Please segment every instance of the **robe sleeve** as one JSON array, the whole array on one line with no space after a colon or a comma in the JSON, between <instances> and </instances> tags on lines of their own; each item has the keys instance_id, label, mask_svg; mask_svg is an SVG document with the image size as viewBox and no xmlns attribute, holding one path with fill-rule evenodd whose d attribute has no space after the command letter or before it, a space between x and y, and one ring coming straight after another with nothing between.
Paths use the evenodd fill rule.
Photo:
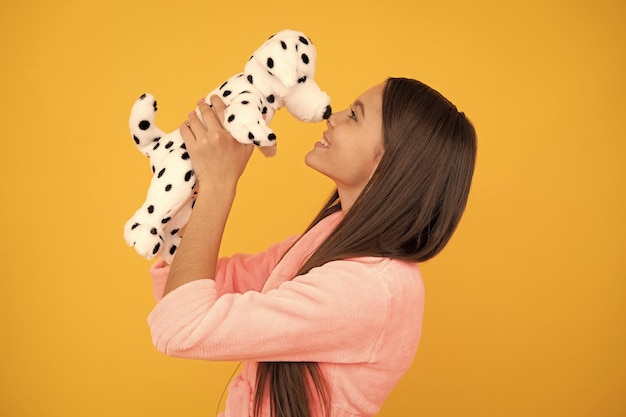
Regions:
<instances>
[{"instance_id":1,"label":"robe sleeve","mask_svg":"<svg viewBox=\"0 0 626 417\"><path fill-rule=\"evenodd\" d=\"M190 282L172 291L159 302L148 318L154 344L159 351L171 356L203 360L304 361L348 363L360 363L372 360L383 334L415 341L415 326L405 326L406 320L421 319L423 302L421 279L417 268L398 267L398 262L373 258L364 259L333 261L284 283L277 288L266 292L219 293L216 282L207 279ZM404 329L413 328L410 334L399 334L393 327L397 326Z\"/></svg>"}]
</instances>

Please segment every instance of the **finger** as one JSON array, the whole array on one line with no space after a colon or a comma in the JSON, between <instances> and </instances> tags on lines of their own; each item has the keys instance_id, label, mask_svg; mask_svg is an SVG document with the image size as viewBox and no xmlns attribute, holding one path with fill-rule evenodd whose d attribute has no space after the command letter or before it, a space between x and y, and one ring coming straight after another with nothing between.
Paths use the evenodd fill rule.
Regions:
<instances>
[{"instance_id":1,"label":"finger","mask_svg":"<svg viewBox=\"0 0 626 417\"><path fill-rule=\"evenodd\" d=\"M199 110L201 114L205 124L207 130L212 131L210 130L217 131L223 129L223 126L221 122L221 117L212 106L205 102L201 102L199 105Z\"/></svg>"},{"instance_id":2,"label":"finger","mask_svg":"<svg viewBox=\"0 0 626 417\"><path fill-rule=\"evenodd\" d=\"M195 137L197 138L199 135L208 130L204 123L199 117L196 111L193 111L188 114L188 119L187 123ZM207 116L203 116L203 118Z\"/></svg>"},{"instance_id":3,"label":"finger","mask_svg":"<svg viewBox=\"0 0 626 417\"><path fill-rule=\"evenodd\" d=\"M195 136L190 126L189 121L185 121L180 125L179 130L180 133L183 140L187 145L191 142L189 141L195 141Z\"/></svg>"},{"instance_id":4,"label":"finger","mask_svg":"<svg viewBox=\"0 0 626 417\"><path fill-rule=\"evenodd\" d=\"M225 110L227 106L226 105L219 96L215 95L211 95L209 99L210 101L210 107L213 111L216 116L216 118L219 122L222 127L223 127L224 116Z\"/></svg>"},{"instance_id":5,"label":"finger","mask_svg":"<svg viewBox=\"0 0 626 417\"><path fill-rule=\"evenodd\" d=\"M227 106L224 102L220 97L216 95L213 95L209 98L211 106L218 116L218 120L222 121L224 117L224 113Z\"/></svg>"}]
</instances>

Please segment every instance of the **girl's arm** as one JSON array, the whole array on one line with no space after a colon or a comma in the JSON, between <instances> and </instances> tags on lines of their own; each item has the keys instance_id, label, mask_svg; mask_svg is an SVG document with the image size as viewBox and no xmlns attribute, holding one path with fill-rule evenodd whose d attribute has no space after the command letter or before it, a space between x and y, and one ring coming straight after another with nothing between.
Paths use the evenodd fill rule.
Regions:
<instances>
[{"instance_id":1,"label":"girl's arm","mask_svg":"<svg viewBox=\"0 0 626 417\"><path fill-rule=\"evenodd\" d=\"M179 288L163 298L149 315L148 321L155 347L161 352L170 356L192 359L235 361L304 361L346 363L376 362L394 355L404 363L412 358L419 338L423 311L423 287L419 268L414 264L375 258L360 258L351 260L332 261L292 280L283 282L279 287L262 293L251 291L241 294L234 293L219 295L213 280L197 280Z\"/></svg>"},{"instance_id":2,"label":"girl's arm","mask_svg":"<svg viewBox=\"0 0 626 417\"><path fill-rule=\"evenodd\" d=\"M253 254L236 253L228 257L218 259L214 278L219 296L226 293L243 293L249 291L261 291L272 271L299 236L294 235L281 242L273 244L265 251ZM150 267L150 273L152 278L154 299L158 302L164 295L165 284L171 267L163 260L159 260Z\"/></svg>"},{"instance_id":3,"label":"girl's arm","mask_svg":"<svg viewBox=\"0 0 626 417\"><path fill-rule=\"evenodd\" d=\"M180 126L180 132L189 153L198 184L198 195L184 235L171 267L165 287L164 295L186 283L201 279L214 279L220 245L225 225L236 194L237 183L245 168L253 150L253 146L238 143L221 125L225 105L219 98L211 96L212 109L206 102L201 102L199 107L204 123L198 117L194 111L190 113L187 121Z\"/></svg>"}]
</instances>

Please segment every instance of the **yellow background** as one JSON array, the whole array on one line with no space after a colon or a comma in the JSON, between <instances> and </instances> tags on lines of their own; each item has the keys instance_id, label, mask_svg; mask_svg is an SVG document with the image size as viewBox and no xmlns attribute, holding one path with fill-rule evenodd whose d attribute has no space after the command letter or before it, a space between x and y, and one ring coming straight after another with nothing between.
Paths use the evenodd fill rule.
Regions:
<instances>
[{"instance_id":1,"label":"yellow background","mask_svg":"<svg viewBox=\"0 0 626 417\"><path fill-rule=\"evenodd\" d=\"M162 356L152 347L145 319L153 305L146 261L123 243L122 226L142 201L150 176L147 160L135 148L126 127L130 108L138 94L152 92L159 102L158 124L166 131L174 130L199 98L237 71L267 36L283 28L306 31L318 48L317 82L332 96L335 110L345 106L365 89L389 76L415 77L438 89L469 115L479 132L479 158L469 206L456 236L442 255L424 265L427 299L423 339L413 366L383 407L380 416L626 416L626 244L625 75L626 8L623 1L368 1L350 2L328 1L84 1L69 1L3 2L0 8L0 111L3 132L0 159L2 202L0 305L0 414L4 416L213 416L221 394L237 364L179 360ZM290 234L300 232L330 191L330 182L303 166L303 157L323 131L325 125L296 123L287 113L279 112L272 124L279 135L279 155L269 161L256 152L243 179L222 251L258 251Z\"/></svg>"}]
</instances>

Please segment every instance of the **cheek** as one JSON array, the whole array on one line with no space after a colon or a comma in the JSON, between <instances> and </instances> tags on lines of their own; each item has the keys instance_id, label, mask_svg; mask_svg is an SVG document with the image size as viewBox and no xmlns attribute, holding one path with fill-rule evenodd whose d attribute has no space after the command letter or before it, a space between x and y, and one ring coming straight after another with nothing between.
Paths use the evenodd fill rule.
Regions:
<instances>
[{"instance_id":1,"label":"cheek","mask_svg":"<svg viewBox=\"0 0 626 417\"><path fill-rule=\"evenodd\" d=\"M375 160L373 154L363 149L356 151L351 154L350 157L346 157L338 166L338 170L342 173L346 181L356 185L366 183L370 179L378 164L377 160Z\"/></svg>"},{"instance_id":2,"label":"cheek","mask_svg":"<svg viewBox=\"0 0 626 417\"><path fill-rule=\"evenodd\" d=\"M383 152L382 144L375 138L369 138L368 137L369 141L363 141L360 147L353 149L354 159L361 165L364 170L371 170L375 169L379 162Z\"/></svg>"}]
</instances>

